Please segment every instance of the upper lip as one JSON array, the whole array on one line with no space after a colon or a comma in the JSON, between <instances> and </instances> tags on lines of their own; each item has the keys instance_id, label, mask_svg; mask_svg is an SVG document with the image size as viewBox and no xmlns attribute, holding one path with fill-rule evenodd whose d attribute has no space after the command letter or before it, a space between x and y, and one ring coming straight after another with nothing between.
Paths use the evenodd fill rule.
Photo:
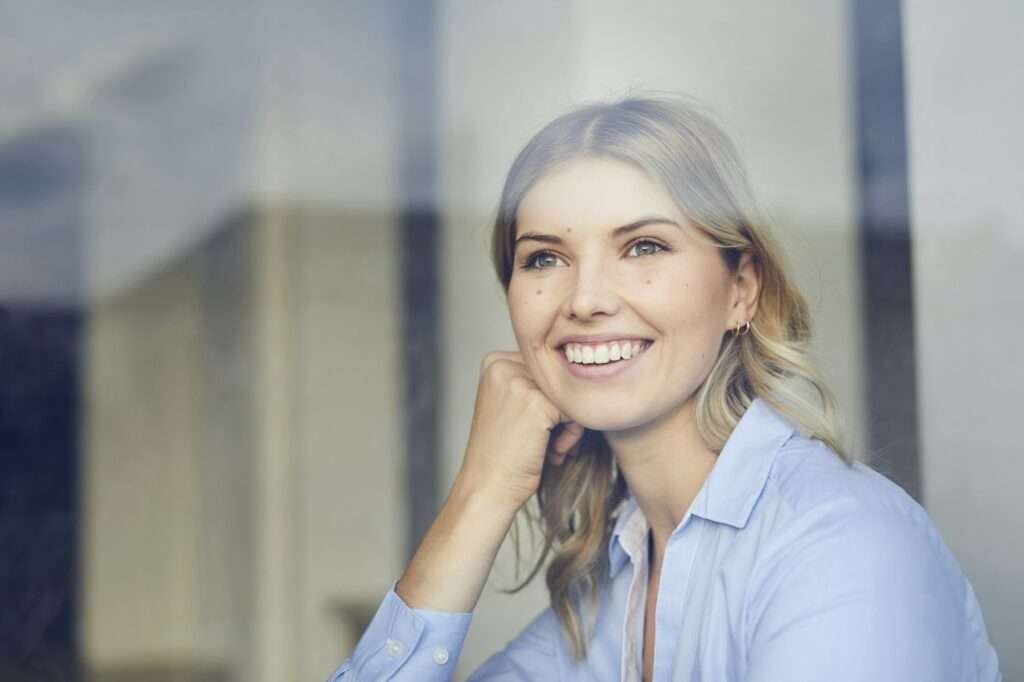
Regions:
<instances>
[{"instance_id":1,"label":"upper lip","mask_svg":"<svg viewBox=\"0 0 1024 682\"><path fill-rule=\"evenodd\" d=\"M560 348L570 343L589 344L623 340L636 341L650 341L649 338L628 333L603 333L605 334L582 335L568 335L561 338L556 342L556 348Z\"/></svg>"}]
</instances>

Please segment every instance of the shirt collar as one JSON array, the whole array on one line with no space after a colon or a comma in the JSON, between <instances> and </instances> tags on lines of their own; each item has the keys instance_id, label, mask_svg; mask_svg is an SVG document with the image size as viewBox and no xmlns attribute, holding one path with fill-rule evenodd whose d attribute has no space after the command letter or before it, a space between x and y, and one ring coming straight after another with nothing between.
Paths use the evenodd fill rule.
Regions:
<instances>
[{"instance_id":1,"label":"shirt collar","mask_svg":"<svg viewBox=\"0 0 1024 682\"><path fill-rule=\"evenodd\" d=\"M795 427L779 413L760 398L756 398L748 408L728 438L712 469L691 506L689 513L707 520L740 528L744 528L766 483L776 454L796 431ZM646 541L647 524L630 518L636 514L644 516L631 494L623 504L609 542L609 554L611 573L613 577L619 572L629 557L623 544L634 547L638 541L633 535L641 531Z\"/></svg>"},{"instance_id":2,"label":"shirt collar","mask_svg":"<svg viewBox=\"0 0 1024 682\"><path fill-rule=\"evenodd\" d=\"M626 548L640 544L637 536L641 531L645 537L647 533L646 520L634 497L630 495L623 503L610 538L608 550L612 577L617 575L631 555ZM639 517L634 521L633 516ZM642 519L642 528L640 522Z\"/></svg>"}]
</instances>

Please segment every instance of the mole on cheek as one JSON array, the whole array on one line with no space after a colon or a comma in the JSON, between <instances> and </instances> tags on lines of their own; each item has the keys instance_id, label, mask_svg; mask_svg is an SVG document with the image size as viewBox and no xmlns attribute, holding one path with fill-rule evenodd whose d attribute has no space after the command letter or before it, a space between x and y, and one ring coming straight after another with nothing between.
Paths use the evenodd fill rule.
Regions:
<instances>
[{"instance_id":1,"label":"mole on cheek","mask_svg":"<svg viewBox=\"0 0 1024 682\"><path fill-rule=\"evenodd\" d=\"M649 285L651 284L651 280L646 280L646 284Z\"/></svg>"},{"instance_id":2,"label":"mole on cheek","mask_svg":"<svg viewBox=\"0 0 1024 682\"><path fill-rule=\"evenodd\" d=\"M542 294L542 290L538 289L536 292L537 295L541 295Z\"/></svg>"}]
</instances>

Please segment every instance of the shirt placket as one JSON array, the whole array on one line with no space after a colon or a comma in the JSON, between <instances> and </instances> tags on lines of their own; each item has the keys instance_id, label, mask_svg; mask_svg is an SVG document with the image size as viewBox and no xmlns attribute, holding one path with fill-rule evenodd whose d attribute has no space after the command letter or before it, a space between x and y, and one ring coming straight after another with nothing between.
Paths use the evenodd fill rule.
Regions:
<instances>
[{"instance_id":1,"label":"shirt placket","mask_svg":"<svg viewBox=\"0 0 1024 682\"><path fill-rule=\"evenodd\" d=\"M673 667L683 635L687 613L686 608L695 561L700 552L702 540L708 525L703 519L688 514L669 540L663 560L656 612L656 623L653 674L653 680L672 680ZM693 614L699 618L701 614Z\"/></svg>"},{"instance_id":2,"label":"shirt placket","mask_svg":"<svg viewBox=\"0 0 1024 682\"><path fill-rule=\"evenodd\" d=\"M642 659L643 625L649 569L649 564L646 551L648 527L642 513L635 511L620 537L620 541L631 562L632 576L628 593L622 634L623 648L621 659L621 679L625 682L642 682Z\"/></svg>"}]
</instances>

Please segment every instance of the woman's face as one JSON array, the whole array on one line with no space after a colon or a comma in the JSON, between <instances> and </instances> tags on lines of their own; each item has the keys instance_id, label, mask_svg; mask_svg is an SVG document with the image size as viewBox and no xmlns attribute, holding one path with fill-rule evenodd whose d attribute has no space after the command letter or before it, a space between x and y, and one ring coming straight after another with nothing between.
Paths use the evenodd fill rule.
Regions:
<instances>
[{"instance_id":1,"label":"woman's face","mask_svg":"<svg viewBox=\"0 0 1024 682\"><path fill-rule=\"evenodd\" d=\"M551 170L530 189L519 206L513 275L507 292L513 330L525 362L538 386L565 415L592 430L611 431L630 429L680 414L711 371L725 332L747 318L749 281L730 272L717 248L679 212L670 196L637 167L615 159L581 158ZM749 265L742 265L739 272L750 272Z\"/></svg>"}]
</instances>

